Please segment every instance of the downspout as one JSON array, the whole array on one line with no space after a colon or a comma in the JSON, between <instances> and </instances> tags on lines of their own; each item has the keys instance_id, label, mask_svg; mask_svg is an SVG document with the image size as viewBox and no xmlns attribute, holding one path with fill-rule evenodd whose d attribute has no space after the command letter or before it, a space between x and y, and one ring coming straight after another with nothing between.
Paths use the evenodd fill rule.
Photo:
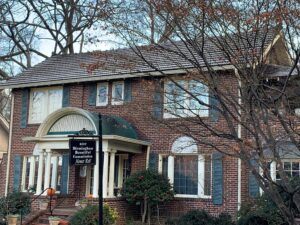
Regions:
<instances>
[{"instance_id":1,"label":"downspout","mask_svg":"<svg viewBox=\"0 0 300 225\"><path fill-rule=\"evenodd\" d=\"M238 202L238 207L237 205L238 210L240 210L242 201L241 196L241 192L242 186L241 188L242 178L242 165L241 160L242 159L238 158ZM234 72L235 70L235 74L238 79L238 83L239 87L238 92L238 102L239 106L242 104L241 95L241 91L240 93L241 85L242 85L241 82L240 77L238 73L238 71L235 67ZM238 138L242 139L242 128L241 123L238 123ZM242 112L241 110L241 107L240 107L239 108L238 111L239 113L240 116ZM238 117L239 121L241 120L241 116Z\"/></svg>"},{"instance_id":2,"label":"downspout","mask_svg":"<svg viewBox=\"0 0 300 225\"><path fill-rule=\"evenodd\" d=\"M7 166L6 175L5 192L5 196L7 196L9 187L9 177L10 167L11 155L12 137L13 118L14 108L14 95L12 91L11 93L12 97L11 98L11 113L10 117L9 132L9 138L8 149Z\"/></svg>"}]
</instances>

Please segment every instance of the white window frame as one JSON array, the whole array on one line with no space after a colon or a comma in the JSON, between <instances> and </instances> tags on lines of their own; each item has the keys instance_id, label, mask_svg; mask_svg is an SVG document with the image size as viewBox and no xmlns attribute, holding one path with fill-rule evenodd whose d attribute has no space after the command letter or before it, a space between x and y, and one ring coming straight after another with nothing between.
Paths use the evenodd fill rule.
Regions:
<instances>
[{"instance_id":1,"label":"white window frame","mask_svg":"<svg viewBox=\"0 0 300 225\"><path fill-rule=\"evenodd\" d=\"M196 80L189 80L177 79L173 81L169 81L165 82L164 87L164 93L163 98L164 96L163 107L163 118L167 119L170 118L190 117L200 116L201 117L208 117L209 115L209 108L208 108L205 110L200 110L198 114L194 113L191 112L190 109L185 109L183 110L183 114L178 116L175 115L166 111L167 102L167 98L166 95L168 94L166 88L168 83L177 83L184 82L184 89L187 90L189 89L189 83ZM185 90L184 93L184 105L187 106L188 106L190 102L189 95ZM209 99L209 90L207 90L208 97ZM204 83L201 84L205 85ZM195 81L198 82L200 81Z\"/></svg>"},{"instance_id":2,"label":"white window frame","mask_svg":"<svg viewBox=\"0 0 300 225\"><path fill-rule=\"evenodd\" d=\"M103 83L98 83L97 86L97 93L96 102L96 106L107 106L108 104L108 91L109 87L108 82L101 82ZM106 100L105 102L101 102L101 104L99 100L100 100L99 91L101 86L106 86Z\"/></svg>"},{"instance_id":3,"label":"white window frame","mask_svg":"<svg viewBox=\"0 0 300 225\"><path fill-rule=\"evenodd\" d=\"M173 183L174 185L174 176L175 162L174 157L179 156L198 156L198 194L196 195L182 194L175 194L175 197L182 198L192 198L211 199L213 195L205 195L204 192L205 172L205 156L208 154L186 154L182 153L184 154L176 154L173 156L169 156L168 165L168 177L172 185ZM212 192L212 171L211 173L211 194ZM162 168L162 161L159 161L160 165L159 164L159 168ZM211 164L211 172L212 170L212 162ZM172 159L173 163L169 161L171 161Z\"/></svg>"},{"instance_id":4,"label":"white window frame","mask_svg":"<svg viewBox=\"0 0 300 225\"><path fill-rule=\"evenodd\" d=\"M270 172L272 180L275 182L277 181L277 165L275 161L272 161L270 167ZM299 163L300 165L300 159L281 159L281 161L284 165L285 162L292 163Z\"/></svg>"},{"instance_id":5,"label":"white window frame","mask_svg":"<svg viewBox=\"0 0 300 225\"><path fill-rule=\"evenodd\" d=\"M115 81L117 82L113 82L112 85L112 105L122 105L124 102L125 90L125 86L124 81ZM122 84L123 88L122 93L122 100L116 100L115 97L115 86L119 84Z\"/></svg>"},{"instance_id":6,"label":"white window frame","mask_svg":"<svg viewBox=\"0 0 300 225\"><path fill-rule=\"evenodd\" d=\"M33 102L33 93L37 91L40 91L45 93L46 95L46 102L44 107L43 108L45 114L46 114L45 118L50 114L49 111L48 102L49 104L49 91L54 90L60 90L63 96L63 87L61 86L55 86L55 87L37 88L31 88L30 91L29 108L28 119L28 123L31 124L39 124L43 122L44 121L32 121L31 114L32 116L33 110L32 112ZM60 107L58 108L62 108L62 102L61 100ZM62 95L62 99L63 99L63 97Z\"/></svg>"}]
</instances>

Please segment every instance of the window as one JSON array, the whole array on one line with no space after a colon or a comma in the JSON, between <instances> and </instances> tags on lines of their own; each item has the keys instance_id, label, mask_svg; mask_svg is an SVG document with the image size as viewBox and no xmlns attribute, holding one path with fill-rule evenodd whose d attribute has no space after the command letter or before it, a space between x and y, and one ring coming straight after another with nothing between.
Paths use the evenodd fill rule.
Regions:
<instances>
[{"instance_id":1,"label":"window","mask_svg":"<svg viewBox=\"0 0 300 225\"><path fill-rule=\"evenodd\" d=\"M212 179L212 160L211 155L198 154L198 150L197 146L195 142L192 138L184 136L186 137L181 137L176 140L175 141L172 146L172 151L175 156L169 156L167 162L165 156L160 156L160 161L159 170L165 177L166 173L173 184L174 190L176 194L176 197L182 197L209 198L211 197Z\"/></svg>"},{"instance_id":2,"label":"window","mask_svg":"<svg viewBox=\"0 0 300 225\"><path fill-rule=\"evenodd\" d=\"M283 168L288 177L292 178L296 177L300 177L300 160L293 160L283 159L282 162L283 164ZM281 180L280 176L278 172L278 167L275 162L273 162L269 164L269 170L271 174L272 179L277 181Z\"/></svg>"},{"instance_id":3,"label":"window","mask_svg":"<svg viewBox=\"0 0 300 225\"><path fill-rule=\"evenodd\" d=\"M170 81L165 84L165 89L164 112L164 117L167 118L183 117L196 116L208 116L208 108L209 100L208 87L199 81L193 80L185 81L187 80L179 80L175 83Z\"/></svg>"},{"instance_id":4,"label":"window","mask_svg":"<svg viewBox=\"0 0 300 225\"><path fill-rule=\"evenodd\" d=\"M99 83L97 86L97 106L106 106L108 103L108 83Z\"/></svg>"},{"instance_id":5,"label":"window","mask_svg":"<svg viewBox=\"0 0 300 225\"><path fill-rule=\"evenodd\" d=\"M288 177L292 178L296 177L300 177L300 159L299 161L295 160L282 160L283 164L283 168ZM277 166L276 168L276 180L280 180L280 177L278 173Z\"/></svg>"},{"instance_id":6,"label":"window","mask_svg":"<svg viewBox=\"0 0 300 225\"><path fill-rule=\"evenodd\" d=\"M51 88L41 88L31 89L30 98L29 120L29 123L41 123L48 115L57 110L61 108L62 108L62 87L55 87Z\"/></svg>"},{"instance_id":7,"label":"window","mask_svg":"<svg viewBox=\"0 0 300 225\"><path fill-rule=\"evenodd\" d=\"M174 166L174 190L176 194L183 195L198 195L198 156L189 156L187 155L183 156L179 156L179 155L175 157Z\"/></svg>"},{"instance_id":8,"label":"window","mask_svg":"<svg viewBox=\"0 0 300 225\"><path fill-rule=\"evenodd\" d=\"M112 87L112 105L116 105L123 104L124 98L124 82L122 81L118 82L113 82Z\"/></svg>"}]
</instances>

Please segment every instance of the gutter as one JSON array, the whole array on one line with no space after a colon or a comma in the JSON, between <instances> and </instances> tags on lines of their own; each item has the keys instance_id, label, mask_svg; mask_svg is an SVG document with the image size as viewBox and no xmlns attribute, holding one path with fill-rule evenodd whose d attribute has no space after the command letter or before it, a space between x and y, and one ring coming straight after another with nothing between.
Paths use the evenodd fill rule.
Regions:
<instances>
[{"instance_id":1,"label":"gutter","mask_svg":"<svg viewBox=\"0 0 300 225\"><path fill-rule=\"evenodd\" d=\"M9 176L10 168L11 156L12 138L12 132L13 122L14 104L14 96L13 92L11 92L12 96L11 103L11 113L10 117L9 132L9 138L8 149L7 166L6 175L5 192L5 196L7 196L9 187Z\"/></svg>"}]
</instances>

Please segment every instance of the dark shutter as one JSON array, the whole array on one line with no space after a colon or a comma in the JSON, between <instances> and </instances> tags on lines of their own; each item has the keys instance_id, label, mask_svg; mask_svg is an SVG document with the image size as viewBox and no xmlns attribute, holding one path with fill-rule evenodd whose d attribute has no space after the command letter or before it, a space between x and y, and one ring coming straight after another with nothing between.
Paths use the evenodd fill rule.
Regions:
<instances>
[{"instance_id":1,"label":"dark shutter","mask_svg":"<svg viewBox=\"0 0 300 225\"><path fill-rule=\"evenodd\" d=\"M15 155L14 158L14 169L13 186L13 191L16 192L21 191L19 190L20 188L21 175L22 157L19 155Z\"/></svg>"},{"instance_id":2,"label":"dark shutter","mask_svg":"<svg viewBox=\"0 0 300 225\"><path fill-rule=\"evenodd\" d=\"M27 89L23 89L22 93L22 97L21 112L21 125L20 123L21 128L26 128L27 124L28 115L29 99L29 89L25 88Z\"/></svg>"},{"instance_id":3,"label":"dark shutter","mask_svg":"<svg viewBox=\"0 0 300 225\"><path fill-rule=\"evenodd\" d=\"M219 110L218 112L217 108L219 105L219 101L215 95L211 92L209 92L209 106L210 104L209 110L209 114L211 121L216 122L218 121L219 117Z\"/></svg>"},{"instance_id":4,"label":"dark shutter","mask_svg":"<svg viewBox=\"0 0 300 225\"><path fill-rule=\"evenodd\" d=\"M249 173L249 177L248 179L249 183L248 181L249 189L249 196L253 198L255 198L259 196L259 185L254 175L250 170ZM254 166L257 171L259 170L259 168L258 164L255 159L251 159L250 162L252 166Z\"/></svg>"},{"instance_id":5,"label":"dark shutter","mask_svg":"<svg viewBox=\"0 0 300 225\"><path fill-rule=\"evenodd\" d=\"M68 107L70 102L70 87L68 86L63 86L63 96L62 103L62 107Z\"/></svg>"},{"instance_id":6,"label":"dark shutter","mask_svg":"<svg viewBox=\"0 0 300 225\"><path fill-rule=\"evenodd\" d=\"M62 172L61 179L61 194L68 194L68 186L69 170L69 156L68 154L64 154L62 157L62 169L61 174Z\"/></svg>"},{"instance_id":7,"label":"dark shutter","mask_svg":"<svg viewBox=\"0 0 300 225\"><path fill-rule=\"evenodd\" d=\"M131 80L127 79L124 82L124 102L131 102L132 100L132 89Z\"/></svg>"},{"instance_id":8,"label":"dark shutter","mask_svg":"<svg viewBox=\"0 0 300 225\"><path fill-rule=\"evenodd\" d=\"M158 171L158 160L159 158L157 153L152 153L154 152L150 153L149 158L149 169L154 171Z\"/></svg>"},{"instance_id":9,"label":"dark shutter","mask_svg":"<svg viewBox=\"0 0 300 225\"><path fill-rule=\"evenodd\" d=\"M90 84L89 87L89 91L88 104L91 106L95 106L96 104L97 87L96 83L92 83L94 84Z\"/></svg>"},{"instance_id":10,"label":"dark shutter","mask_svg":"<svg viewBox=\"0 0 300 225\"><path fill-rule=\"evenodd\" d=\"M153 97L154 102L153 107L153 117L157 119L162 119L163 115L163 82L158 81L160 82L156 84L156 85Z\"/></svg>"},{"instance_id":11,"label":"dark shutter","mask_svg":"<svg viewBox=\"0 0 300 225\"><path fill-rule=\"evenodd\" d=\"M223 203L223 169L222 154L218 152L214 152L212 156L213 162L213 174L212 172L213 178L212 177L213 183L213 189L212 194L213 204L216 205L222 205Z\"/></svg>"}]
</instances>

